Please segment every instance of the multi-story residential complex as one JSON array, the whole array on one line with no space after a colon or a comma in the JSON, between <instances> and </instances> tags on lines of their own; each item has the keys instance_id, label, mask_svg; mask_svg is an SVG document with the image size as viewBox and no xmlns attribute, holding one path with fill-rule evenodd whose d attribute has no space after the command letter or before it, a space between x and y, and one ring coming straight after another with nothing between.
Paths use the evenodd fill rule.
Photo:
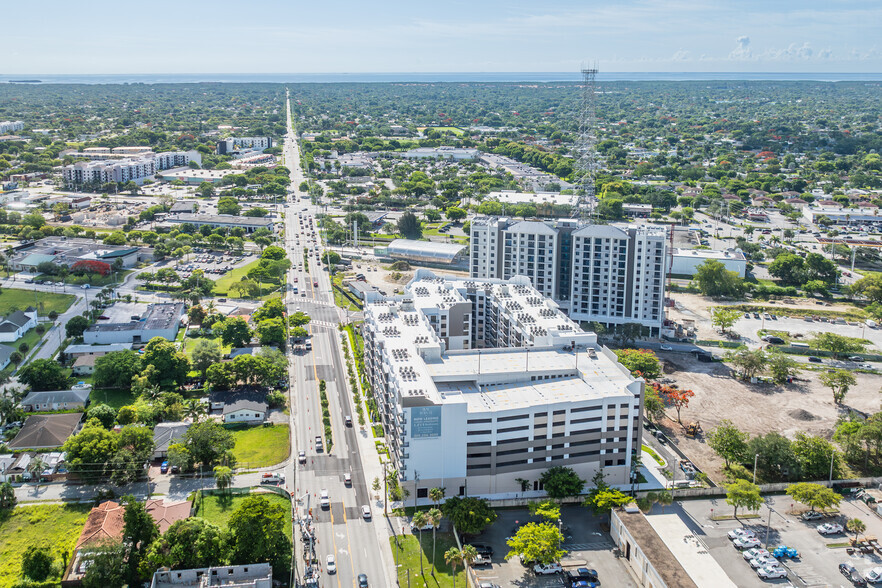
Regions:
<instances>
[{"instance_id":1,"label":"multi-story residential complex","mask_svg":"<svg viewBox=\"0 0 882 588\"><path fill-rule=\"evenodd\" d=\"M21 130L23 130L24 126L24 121L2 121L0 124L0 134L4 134Z\"/></svg>"},{"instance_id":2,"label":"multi-story residential complex","mask_svg":"<svg viewBox=\"0 0 882 588\"><path fill-rule=\"evenodd\" d=\"M583 331L522 276L508 280L442 279L426 270L418 270L404 295L366 304L364 328L365 362L386 431L391 456L403 486L417 499L425 499L431 487L447 487L449 495L503 496L524 491L542 492L539 478L546 469L560 464L570 467L586 480L602 469L609 484L628 484L632 473L632 454L641 448L641 417L644 380L633 378L610 350L599 345L595 334Z\"/></svg>"},{"instance_id":3,"label":"multi-story residential complex","mask_svg":"<svg viewBox=\"0 0 882 588\"><path fill-rule=\"evenodd\" d=\"M201 162L201 156L196 151L153 153L149 151L139 153L133 158L129 152L115 152L119 149L143 149L137 146L136 148L115 148L113 154L104 148L94 148L102 151L86 151L69 155L87 157L95 161L82 161L64 167L62 173L65 183L72 184L118 182L127 182L131 180L140 185L144 180L152 177L159 171L186 166L192 161ZM121 159L114 158L125 157Z\"/></svg>"},{"instance_id":4,"label":"multi-story residential complex","mask_svg":"<svg viewBox=\"0 0 882 588\"><path fill-rule=\"evenodd\" d=\"M273 143L272 139L268 137L232 137L218 141L216 148L217 154L222 155L229 154L233 152L242 150L259 151L272 147Z\"/></svg>"},{"instance_id":5,"label":"multi-story residential complex","mask_svg":"<svg viewBox=\"0 0 882 588\"><path fill-rule=\"evenodd\" d=\"M475 278L490 278L508 280L516 276L527 276L538 291L560 303L561 309L576 321L595 321L613 330L619 325L634 323L649 328L652 334L658 334L663 321L664 282L669 263L667 259L667 234L663 227L601 225L585 224L569 219L552 222L534 221L516 221L504 217L476 218L471 225L471 246L470 275Z\"/></svg>"}]
</instances>

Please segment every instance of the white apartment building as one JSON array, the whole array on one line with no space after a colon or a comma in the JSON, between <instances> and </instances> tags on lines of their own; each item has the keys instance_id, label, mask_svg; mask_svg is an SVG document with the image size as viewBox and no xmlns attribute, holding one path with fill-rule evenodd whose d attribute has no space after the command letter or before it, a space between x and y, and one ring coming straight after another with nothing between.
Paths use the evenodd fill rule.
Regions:
<instances>
[{"instance_id":1,"label":"white apartment building","mask_svg":"<svg viewBox=\"0 0 882 588\"><path fill-rule=\"evenodd\" d=\"M539 478L547 468L565 464L588 481L602 468L609 484L629 484L633 452L640 450L643 379L634 379L607 348L598 345L595 333L584 332L561 312L553 301L541 295L523 276L508 280L441 279L426 270L418 270L404 295L365 305L365 362L386 431L386 438L401 484L418 500L427 501L429 488L446 487L449 495L475 495L500 498L523 493L522 480L536 496L543 494Z\"/></svg>"},{"instance_id":2,"label":"white apartment building","mask_svg":"<svg viewBox=\"0 0 882 588\"><path fill-rule=\"evenodd\" d=\"M117 159L111 157L123 155L116 152L117 147L112 154L100 148L95 148L103 151L92 151L84 150L83 155L97 160L94 161L82 161L66 166L62 170L63 180L68 184L79 184L95 182L127 182L131 180L140 185L146 179L152 178L158 171L189 165L190 161L196 161L201 163L201 156L196 151L153 153L149 151L131 158Z\"/></svg>"},{"instance_id":3,"label":"white apartment building","mask_svg":"<svg viewBox=\"0 0 882 588\"><path fill-rule=\"evenodd\" d=\"M508 280L516 276L526 276L543 295L553 298L572 319L579 321L595 321L611 329L627 323L635 323L650 329L650 334L658 334L664 319L664 281L668 266L667 235L663 227L645 226L590 225L567 219L553 222L531 221L517 222L507 217L475 218L471 226L471 242L470 275L474 278Z\"/></svg>"},{"instance_id":4,"label":"white apartment building","mask_svg":"<svg viewBox=\"0 0 882 588\"><path fill-rule=\"evenodd\" d=\"M272 147L273 143L272 139L268 137L231 137L218 142L216 146L216 152L221 155L244 149L260 151Z\"/></svg>"},{"instance_id":5,"label":"white apartment building","mask_svg":"<svg viewBox=\"0 0 882 588\"><path fill-rule=\"evenodd\" d=\"M4 134L17 131L23 130L24 126L24 121L2 121L0 124L0 134Z\"/></svg>"}]
</instances>

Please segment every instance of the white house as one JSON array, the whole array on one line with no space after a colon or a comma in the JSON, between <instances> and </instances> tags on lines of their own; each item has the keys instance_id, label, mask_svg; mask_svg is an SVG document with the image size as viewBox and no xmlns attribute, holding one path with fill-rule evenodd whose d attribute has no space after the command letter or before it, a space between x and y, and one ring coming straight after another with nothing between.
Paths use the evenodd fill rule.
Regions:
<instances>
[{"instance_id":1,"label":"white house","mask_svg":"<svg viewBox=\"0 0 882 588\"><path fill-rule=\"evenodd\" d=\"M220 412L224 423L236 423L257 424L262 423L266 420L268 405L263 395L247 392L221 392L210 395L210 405L212 412Z\"/></svg>"},{"instance_id":2,"label":"white house","mask_svg":"<svg viewBox=\"0 0 882 588\"><path fill-rule=\"evenodd\" d=\"M33 307L29 307L23 311L15 311L3 318L0 324L0 342L12 342L19 339L32 328L37 325L37 311Z\"/></svg>"}]
</instances>

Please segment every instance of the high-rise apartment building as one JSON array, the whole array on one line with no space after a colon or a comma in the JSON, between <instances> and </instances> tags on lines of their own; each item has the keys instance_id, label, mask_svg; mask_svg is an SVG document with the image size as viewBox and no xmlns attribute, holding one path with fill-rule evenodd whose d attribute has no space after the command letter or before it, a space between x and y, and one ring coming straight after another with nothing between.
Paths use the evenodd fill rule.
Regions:
<instances>
[{"instance_id":1,"label":"high-rise apartment building","mask_svg":"<svg viewBox=\"0 0 882 588\"><path fill-rule=\"evenodd\" d=\"M0 134L4 134L21 130L23 130L24 126L24 121L2 121L0 124Z\"/></svg>"},{"instance_id":2,"label":"high-rise apartment building","mask_svg":"<svg viewBox=\"0 0 882 588\"><path fill-rule=\"evenodd\" d=\"M514 221L507 218L491 217L472 220L470 272L471 277L508 280L516 276L526 276L534 287L544 295L554 299L572 319L580 321L596 321L611 329L623 324L634 323L649 328L652 334L658 334L664 319L664 282L667 269L667 234L664 228L649 225L629 226L584 224L573 220L543 221Z\"/></svg>"}]
</instances>

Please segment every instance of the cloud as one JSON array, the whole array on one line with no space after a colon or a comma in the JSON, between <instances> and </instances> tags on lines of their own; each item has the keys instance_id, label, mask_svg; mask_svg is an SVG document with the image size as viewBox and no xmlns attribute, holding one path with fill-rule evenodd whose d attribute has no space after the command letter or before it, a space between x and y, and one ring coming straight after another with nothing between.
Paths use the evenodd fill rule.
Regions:
<instances>
[{"instance_id":1,"label":"cloud","mask_svg":"<svg viewBox=\"0 0 882 588\"><path fill-rule=\"evenodd\" d=\"M730 52L729 59L736 60L747 60L752 58L752 52L750 48L750 37L743 35L735 38L736 45L735 49Z\"/></svg>"},{"instance_id":2,"label":"cloud","mask_svg":"<svg viewBox=\"0 0 882 588\"><path fill-rule=\"evenodd\" d=\"M679 49L672 57L671 60L674 61L692 61L688 50Z\"/></svg>"}]
</instances>

